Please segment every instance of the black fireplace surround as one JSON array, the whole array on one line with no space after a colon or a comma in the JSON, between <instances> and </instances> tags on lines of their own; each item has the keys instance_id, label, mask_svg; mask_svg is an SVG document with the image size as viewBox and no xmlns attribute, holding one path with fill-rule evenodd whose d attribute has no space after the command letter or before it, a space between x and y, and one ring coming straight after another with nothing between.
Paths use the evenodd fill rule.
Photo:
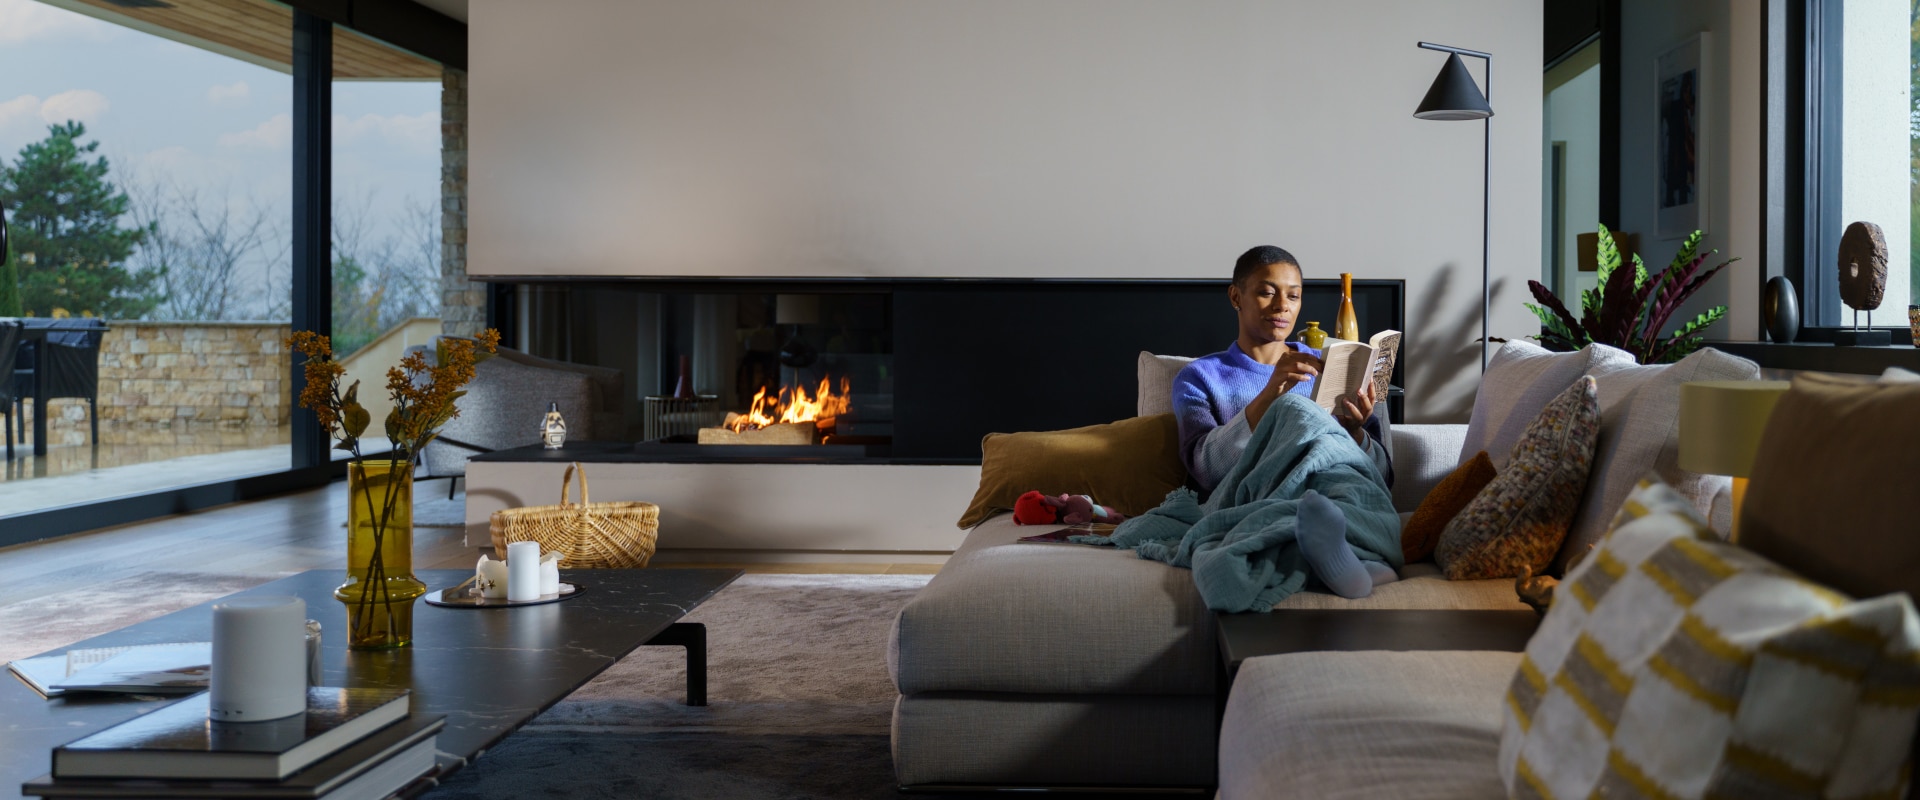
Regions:
<instances>
[{"instance_id":1,"label":"black fireplace surround","mask_svg":"<svg viewBox=\"0 0 1920 800\"><path fill-rule=\"evenodd\" d=\"M801 461L816 463L979 464L981 439L986 433L1061 429L1115 421L1135 414L1137 356L1141 351L1194 356L1223 350L1237 334L1224 280L753 280L578 279L500 282L494 287L493 322L518 347L538 354L632 371L634 349L651 350L660 375L630 376L629 385L672 391L679 357L689 347L671 312L693 297L750 293L793 295L861 294L869 325L885 329L875 340L890 346L891 365L882 368L891 389L891 443L794 459L776 449L635 443L634 447L594 446L589 460L690 462L749 461ZM1362 332L1405 328L1404 280L1354 280L1353 299ZM594 302L621 293L657 296L663 319L643 323L636 338L630 319L623 328L594 319ZM1339 280L1309 279L1299 329L1310 319L1331 330L1339 303ZM591 342L609 327L639 341ZM529 312L528 294L543 297L545 312ZM1400 386L1408 353L1403 350L1393 383ZM535 325L517 316L543 313L548 319ZM1395 397L1390 407L1398 420L1400 403Z\"/></svg>"}]
</instances>

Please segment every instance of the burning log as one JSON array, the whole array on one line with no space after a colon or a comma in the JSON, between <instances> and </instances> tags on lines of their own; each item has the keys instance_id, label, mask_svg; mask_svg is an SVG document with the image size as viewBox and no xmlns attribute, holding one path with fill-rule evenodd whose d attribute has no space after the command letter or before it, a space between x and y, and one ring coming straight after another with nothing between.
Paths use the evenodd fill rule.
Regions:
<instances>
[{"instance_id":1,"label":"burning log","mask_svg":"<svg viewBox=\"0 0 1920 800\"><path fill-rule=\"evenodd\" d=\"M697 434L697 443L704 445L817 445L821 438L820 427L814 422L780 423L758 428L749 428L737 431L727 427L701 428Z\"/></svg>"}]
</instances>

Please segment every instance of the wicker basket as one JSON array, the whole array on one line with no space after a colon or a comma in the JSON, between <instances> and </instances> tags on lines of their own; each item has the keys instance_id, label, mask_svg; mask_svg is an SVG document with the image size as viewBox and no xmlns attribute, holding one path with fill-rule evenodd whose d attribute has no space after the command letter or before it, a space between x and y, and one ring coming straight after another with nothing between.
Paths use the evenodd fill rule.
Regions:
<instances>
[{"instance_id":1,"label":"wicker basket","mask_svg":"<svg viewBox=\"0 0 1920 800\"><path fill-rule=\"evenodd\" d=\"M658 525L658 505L645 502L589 502L587 482L582 466L577 461L568 467L563 480L561 504L515 508L493 512L490 519L491 539L496 552L504 554L509 542L532 541L539 543L543 552L559 552L561 568L622 568L645 567L655 551ZM573 474L580 471L581 501L576 505L568 500Z\"/></svg>"}]
</instances>

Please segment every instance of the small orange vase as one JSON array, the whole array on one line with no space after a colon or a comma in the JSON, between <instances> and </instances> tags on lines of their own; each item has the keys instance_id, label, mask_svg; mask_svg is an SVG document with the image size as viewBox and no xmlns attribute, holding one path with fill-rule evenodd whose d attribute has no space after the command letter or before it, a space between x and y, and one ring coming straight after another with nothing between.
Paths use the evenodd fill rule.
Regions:
<instances>
[{"instance_id":1,"label":"small orange vase","mask_svg":"<svg viewBox=\"0 0 1920 800\"><path fill-rule=\"evenodd\" d=\"M1360 341L1360 334L1355 311L1352 301L1352 273L1341 273L1341 304L1333 334L1335 338L1351 341Z\"/></svg>"}]
</instances>

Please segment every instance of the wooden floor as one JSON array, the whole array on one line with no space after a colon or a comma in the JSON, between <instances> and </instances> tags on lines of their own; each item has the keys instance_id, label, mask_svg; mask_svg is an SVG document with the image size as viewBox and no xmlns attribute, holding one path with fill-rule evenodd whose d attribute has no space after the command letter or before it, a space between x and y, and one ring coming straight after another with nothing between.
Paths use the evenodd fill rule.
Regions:
<instances>
[{"instance_id":1,"label":"wooden floor","mask_svg":"<svg viewBox=\"0 0 1920 800\"><path fill-rule=\"evenodd\" d=\"M151 572L278 573L344 566L345 481L337 481L326 487L0 549L0 608L25 600ZM478 554L463 544L460 528L418 528L415 532L415 569L470 569ZM937 571L939 565L867 563L851 564L794 563L718 564L659 564L661 568L728 566L761 573L925 574Z\"/></svg>"}]
</instances>

